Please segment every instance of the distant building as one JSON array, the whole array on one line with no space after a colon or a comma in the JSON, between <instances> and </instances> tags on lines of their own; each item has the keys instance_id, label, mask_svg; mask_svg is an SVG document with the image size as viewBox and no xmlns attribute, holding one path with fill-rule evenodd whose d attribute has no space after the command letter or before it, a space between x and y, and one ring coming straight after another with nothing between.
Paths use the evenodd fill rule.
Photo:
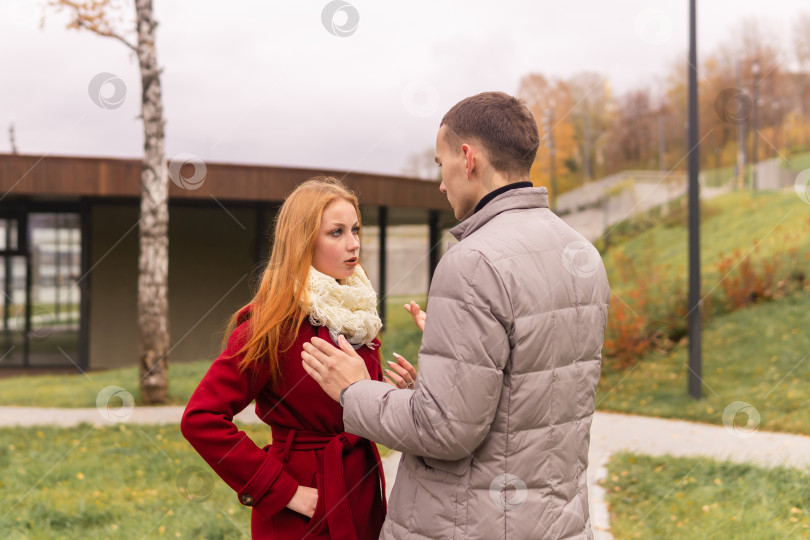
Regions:
<instances>
[{"instance_id":1,"label":"distant building","mask_svg":"<svg viewBox=\"0 0 810 540\"><path fill-rule=\"evenodd\" d=\"M0 315L0 367L34 368L74 366L80 370L136 365L139 353L137 314L137 272L141 161L137 160L0 154ZM269 254L272 222L281 202L299 183L319 173L339 177L359 196L364 225L379 244L361 252L375 259L365 262L380 297L384 297L392 274L385 247L389 237L387 226L425 225L430 233L421 258L407 268L393 269L398 282L413 268L425 277L424 289L440 255L443 229L456 223L449 205L437 182L391 176L306 169L205 163L205 177L192 190L170 185L169 250L169 302L171 343L170 362L212 358L219 353L226 318L250 299L252 287Z\"/></svg>"}]
</instances>

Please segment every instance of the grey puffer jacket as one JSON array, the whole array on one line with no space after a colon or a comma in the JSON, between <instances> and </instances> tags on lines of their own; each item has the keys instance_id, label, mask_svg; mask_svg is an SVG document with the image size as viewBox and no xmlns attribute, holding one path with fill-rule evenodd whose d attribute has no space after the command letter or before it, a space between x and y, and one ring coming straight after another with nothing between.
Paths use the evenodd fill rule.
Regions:
<instances>
[{"instance_id":1,"label":"grey puffer jacket","mask_svg":"<svg viewBox=\"0 0 810 540\"><path fill-rule=\"evenodd\" d=\"M609 288L602 260L593 246L548 209L548 191L544 188L516 188L499 195L450 231L459 241L442 257L431 282L425 329L418 357L419 375L415 389L397 389L377 381L361 381L349 387L344 394L344 429L403 452L381 539L592 539L586 484L589 438L609 303Z\"/></svg>"}]
</instances>

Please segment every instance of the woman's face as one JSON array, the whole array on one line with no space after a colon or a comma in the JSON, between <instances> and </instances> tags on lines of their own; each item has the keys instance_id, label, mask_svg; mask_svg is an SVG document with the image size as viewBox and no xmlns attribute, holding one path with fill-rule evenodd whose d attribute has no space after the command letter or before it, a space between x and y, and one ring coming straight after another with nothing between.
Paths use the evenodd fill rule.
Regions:
<instances>
[{"instance_id":1,"label":"woman's face","mask_svg":"<svg viewBox=\"0 0 810 540\"><path fill-rule=\"evenodd\" d=\"M336 199L326 206L323 212L320 229L316 237L312 265L317 270L336 279L345 279L353 274L358 261L360 244L359 237L360 230L357 213L353 204L343 199Z\"/></svg>"}]
</instances>

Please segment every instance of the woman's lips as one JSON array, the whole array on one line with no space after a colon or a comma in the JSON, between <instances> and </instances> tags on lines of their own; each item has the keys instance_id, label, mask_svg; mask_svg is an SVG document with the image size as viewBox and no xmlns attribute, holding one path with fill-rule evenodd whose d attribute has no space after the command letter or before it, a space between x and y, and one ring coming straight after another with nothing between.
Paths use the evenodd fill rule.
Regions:
<instances>
[{"instance_id":1,"label":"woman's lips","mask_svg":"<svg viewBox=\"0 0 810 540\"><path fill-rule=\"evenodd\" d=\"M357 263L357 258L353 258L343 262L346 264L350 266L355 266Z\"/></svg>"}]
</instances>

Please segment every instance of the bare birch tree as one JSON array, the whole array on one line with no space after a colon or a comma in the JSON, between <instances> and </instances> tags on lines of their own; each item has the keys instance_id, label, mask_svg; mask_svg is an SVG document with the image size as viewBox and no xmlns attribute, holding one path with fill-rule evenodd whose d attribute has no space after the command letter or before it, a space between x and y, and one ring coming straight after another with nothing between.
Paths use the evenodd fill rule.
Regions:
<instances>
[{"instance_id":1,"label":"bare birch tree","mask_svg":"<svg viewBox=\"0 0 810 540\"><path fill-rule=\"evenodd\" d=\"M68 28L84 29L122 43L136 54L139 64L142 88L141 97L141 113L144 135L144 155L141 173L141 193L139 237L138 320L140 332L140 384L143 401L149 403L166 403L168 390L168 362L169 342L168 309L168 172L165 155L165 140L162 95L156 49L156 34L157 22L154 17L152 0L134 0L134 20L126 14L125 7L133 5L128 2L122 3L115 0L50 0L49 5L72 16Z\"/></svg>"}]
</instances>

